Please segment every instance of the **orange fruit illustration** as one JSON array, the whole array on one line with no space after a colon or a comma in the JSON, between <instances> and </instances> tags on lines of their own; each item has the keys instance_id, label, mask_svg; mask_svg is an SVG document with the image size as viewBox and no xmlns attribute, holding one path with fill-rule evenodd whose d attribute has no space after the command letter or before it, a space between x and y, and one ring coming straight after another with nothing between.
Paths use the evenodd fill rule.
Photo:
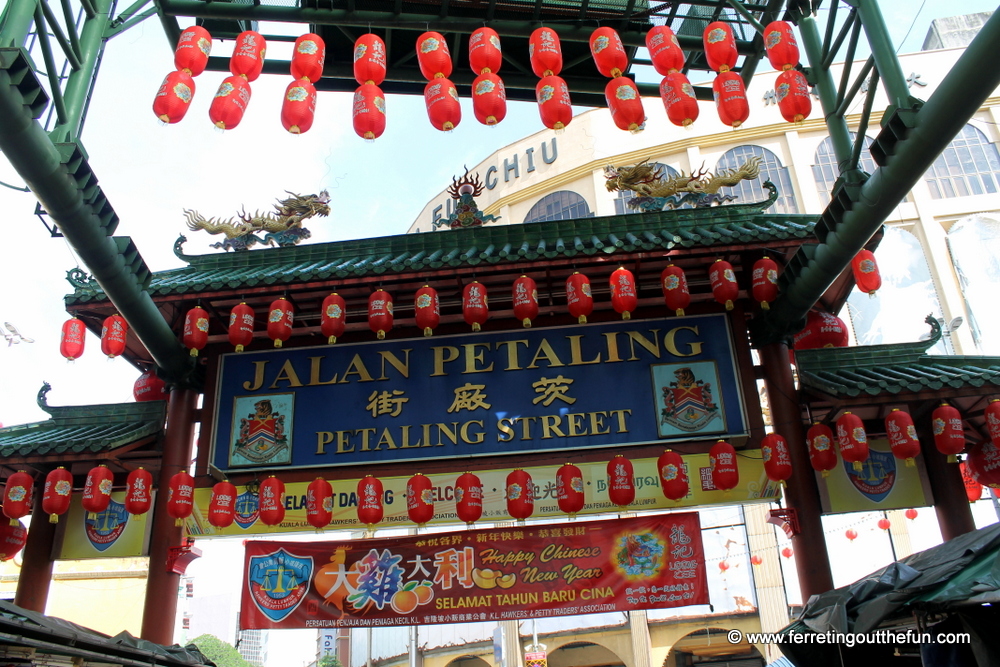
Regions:
<instances>
[{"instance_id":1,"label":"orange fruit illustration","mask_svg":"<svg viewBox=\"0 0 1000 667\"><path fill-rule=\"evenodd\" d=\"M433 599L433 590L431 586L425 583L418 586L414 589L417 599L417 604L421 605L425 604Z\"/></svg>"},{"instance_id":2,"label":"orange fruit illustration","mask_svg":"<svg viewBox=\"0 0 1000 667\"><path fill-rule=\"evenodd\" d=\"M418 594L412 590L399 590L393 596L391 600L391 605L393 610L400 614L408 614L415 610L418 604Z\"/></svg>"}]
</instances>

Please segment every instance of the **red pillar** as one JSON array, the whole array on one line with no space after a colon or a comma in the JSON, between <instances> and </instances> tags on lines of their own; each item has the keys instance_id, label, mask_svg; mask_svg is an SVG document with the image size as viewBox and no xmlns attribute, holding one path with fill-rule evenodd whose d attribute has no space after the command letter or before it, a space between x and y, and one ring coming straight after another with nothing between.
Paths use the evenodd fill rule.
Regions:
<instances>
[{"instance_id":1,"label":"red pillar","mask_svg":"<svg viewBox=\"0 0 1000 667\"><path fill-rule=\"evenodd\" d=\"M803 603L813 595L832 590L834 586L821 518L820 500L814 472L810 464L801 414L801 409L789 360L788 348L783 342L767 344L759 350L774 430L786 438L791 455L793 472L787 483L785 494L788 507L796 510L800 533L791 539L796 558L796 566Z\"/></svg>"},{"instance_id":2,"label":"red pillar","mask_svg":"<svg viewBox=\"0 0 1000 667\"><path fill-rule=\"evenodd\" d=\"M44 491L45 475L40 475L35 483L34 496L36 500L32 512L30 528L22 555L22 564L15 595L14 604L25 609L44 614L52 576L54 563L52 554L57 524L50 523L48 515L43 511L41 500Z\"/></svg>"},{"instance_id":3,"label":"red pillar","mask_svg":"<svg viewBox=\"0 0 1000 667\"><path fill-rule=\"evenodd\" d=\"M174 519L169 516L166 510L167 493L170 477L190 465L194 435L194 414L198 393L191 389L178 389L171 392L167 412L167 423L163 454L150 538L149 570L140 638L164 645L172 645L175 621L180 575L170 572L166 566L169 548L182 545L183 528L174 526Z\"/></svg>"},{"instance_id":4,"label":"red pillar","mask_svg":"<svg viewBox=\"0 0 1000 667\"><path fill-rule=\"evenodd\" d=\"M933 497L934 506L943 540L947 541L977 529L968 500L958 463L949 463L946 456L940 453L934 444L932 432L930 410L926 415L918 420L917 428L929 484Z\"/></svg>"}]
</instances>

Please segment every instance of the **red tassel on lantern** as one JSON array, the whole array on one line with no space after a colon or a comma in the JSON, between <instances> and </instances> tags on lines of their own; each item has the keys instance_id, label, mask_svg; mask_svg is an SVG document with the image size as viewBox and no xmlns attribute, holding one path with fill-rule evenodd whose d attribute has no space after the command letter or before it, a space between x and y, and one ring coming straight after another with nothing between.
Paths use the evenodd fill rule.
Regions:
<instances>
[{"instance_id":1,"label":"red tassel on lantern","mask_svg":"<svg viewBox=\"0 0 1000 667\"><path fill-rule=\"evenodd\" d=\"M631 504L635 499L636 492L634 478L634 470L631 461L619 453L607 463L608 491L610 501L619 508L623 508Z\"/></svg>"},{"instance_id":2,"label":"red tassel on lantern","mask_svg":"<svg viewBox=\"0 0 1000 667\"><path fill-rule=\"evenodd\" d=\"M373 476L369 475L359 480L357 490L358 504L357 513L359 521L367 526L368 531L372 531L375 525L382 521L384 515L383 498L383 486L380 480Z\"/></svg>"},{"instance_id":3,"label":"red tassel on lantern","mask_svg":"<svg viewBox=\"0 0 1000 667\"><path fill-rule=\"evenodd\" d=\"M529 518L533 514L534 506L533 486L530 475L522 469L515 469L506 477L505 494L508 514L515 519L522 520Z\"/></svg>"},{"instance_id":4,"label":"red tassel on lantern","mask_svg":"<svg viewBox=\"0 0 1000 667\"><path fill-rule=\"evenodd\" d=\"M571 315L577 318L580 324L586 323L588 314L589 316L593 309L593 300L590 282L586 276L575 271L566 281L566 290L568 309Z\"/></svg>"},{"instance_id":5,"label":"red tassel on lantern","mask_svg":"<svg viewBox=\"0 0 1000 667\"><path fill-rule=\"evenodd\" d=\"M723 124L738 128L749 116L749 108L744 84L740 76L736 73L727 71L717 75L713 83L713 92L719 117Z\"/></svg>"},{"instance_id":6,"label":"red tassel on lantern","mask_svg":"<svg viewBox=\"0 0 1000 667\"><path fill-rule=\"evenodd\" d=\"M992 442L995 446L1000 447L1000 399L992 399L984 410L984 419L988 434Z\"/></svg>"},{"instance_id":7,"label":"red tassel on lantern","mask_svg":"<svg viewBox=\"0 0 1000 667\"><path fill-rule=\"evenodd\" d=\"M346 322L346 302L338 293L332 293L325 298L321 306L321 333L328 338L328 344L335 344L338 337L342 336L345 330Z\"/></svg>"},{"instance_id":8,"label":"red tassel on lantern","mask_svg":"<svg viewBox=\"0 0 1000 667\"><path fill-rule=\"evenodd\" d=\"M291 76L295 79L305 79L314 84L321 78L325 60L325 42L320 36L312 33L306 33L297 38L294 47L290 67Z\"/></svg>"},{"instance_id":9,"label":"red tassel on lantern","mask_svg":"<svg viewBox=\"0 0 1000 667\"><path fill-rule=\"evenodd\" d=\"M630 319L631 314L637 306L637 296L634 276L630 270L620 267L611 274L609 279L612 304L616 312L622 315L622 319Z\"/></svg>"},{"instance_id":10,"label":"red tassel on lantern","mask_svg":"<svg viewBox=\"0 0 1000 667\"><path fill-rule=\"evenodd\" d=\"M522 275L514 281L512 288L512 304L515 318L522 322L523 327L529 328L539 312L537 288L535 281L526 275Z\"/></svg>"},{"instance_id":11,"label":"red tassel on lantern","mask_svg":"<svg viewBox=\"0 0 1000 667\"><path fill-rule=\"evenodd\" d=\"M88 519L96 519L97 515L107 509L110 503L110 498L113 486L113 473L104 465L100 465L91 469L87 476L82 497L83 508L88 512Z\"/></svg>"},{"instance_id":12,"label":"red tassel on lantern","mask_svg":"<svg viewBox=\"0 0 1000 667\"><path fill-rule=\"evenodd\" d=\"M794 68L799 62L799 52L795 36L790 23L783 21L773 21L767 25L764 31L764 43L768 59L773 68L779 72Z\"/></svg>"},{"instance_id":13,"label":"red tassel on lantern","mask_svg":"<svg viewBox=\"0 0 1000 667\"><path fill-rule=\"evenodd\" d=\"M479 477L472 473L466 472L458 477L455 486L456 510L459 519L470 526L481 518L483 509L483 489Z\"/></svg>"},{"instance_id":14,"label":"red tassel on lantern","mask_svg":"<svg viewBox=\"0 0 1000 667\"><path fill-rule=\"evenodd\" d=\"M393 303L391 295L386 291L379 289L372 293L369 298L368 305L368 320L370 329L375 332L379 340L384 339L387 331L391 330L393 323Z\"/></svg>"},{"instance_id":15,"label":"red tassel on lantern","mask_svg":"<svg viewBox=\"0 0 1000 667\"><path fill-rule=\"evenodd\" d=\"M667 25L659 25L651 28L647 33L645 43L655 70L661 75L666 76L671 73L683 69L685 57L674 32Z\"/></svg>"},{"instance_id":16,"label":"red tassel on lantern","mask_svg":"<svg viewBox=\"0 0 1000 667\"><path fill-rule=\"evenodd\" d=\"M948 457L948 462L956 462L956 455L965 450L965 437L961 414L957 409L945 403L943 403L932 412L932 430L936 448L940 452Z\"/></svg>"},{"instance_id":17,"label":"red tassel on lantern","mask_svg":"<svg viewBox=\"0 0 1000 667\"><path fill-rule=\"evenodd\" d=\"M321 530L330 524L333 514L333 490L331 484L323 478L318 477L307 486L306 501L306 519L317 530Z\"/></svg>"},{"instance_id":18,"label":"red tassel on lantern","mask_svg":"<svg viewBox=\"0 0 1000 667\"><path fill-rule=\"evenodd\" d=\"M793 471L790 453L786 440L780 435L776 433L772 433L765 436L761 443L762 459L766 474L771 481L783 483L789 479Z\"/></svg>"},{"instance_id":19,"label":"red tassel on lantern","mask_svg":"<svg viewBox=\"0 0 1000 667\"><path fill-rule=\"evenodd\" d=\"M473 331L480 331L481 325L487 321L489 313L488 308L487 288L476 280L471 283L467 283L464 288L462 301L463 315L465 322L471 326Z\"/></svg>"},{"instance_id":20,"label":"red tassel on lantern","mask_svg":"<svg viewBox=\"0 0 1000 667\"><path fill-rule=\"evenodd\" d=\"M280 116L282 127L292 134L301 134L307 132L311 127L314 121L317 97L317 92L315 87L306 77L292 82L287 86L283 100Z\"/></svg>"},{"instance_id":21,"label":"red tassel on lantern","mask_svg":"<svg viewBox=\"0 0 1000 667\"><path fill-rule=\"evenodd\" d=\"M194 77L202 73L207 65L212 45L212 39L210 33L203 27L195 25L184 30L181 34L175 50L174 61L176 69Z\"/></svg>"},{"instance_id":22,"label":"red tassel on lantern","mask_svg":"<svg viewBox=\"0 0 1000 667\"><path fill-rule=\"evenodd\" d=\"M732 310L734 306L733 301L737 299L739 290L733 269L730 263L724 260L718 259L713 264L709 272L709 276L714 297L717 302L725 305L726 310Z\"/></svg>"},{"instance_id":23,"label":"red tassel on lantern","mask_svg":"<svg viewBox=\"0 0 1000 667\"><path fill-rule=\"evenodd\" d=\"M677 316L684 316L684 309L689 306L691 299L685 274L682 268L671 263L662 271L660 280L665 302L668 308L674 310Z\"/></svg>"},{"instance_id":24,"label":"red tassel on lantern","mask_svg":"<svg viewBox=\"0 0 1000 667\"><path fill-rule=\"evenodd\" d=\"M431 336L434 330L440 322L440 304L437 291L426 284L416 292L414 304L415 321L417 325L423 332L423 336Z\"/></svg>"},{"instance_id":25,"label":"red tassel on lantern","mask_svg":"<svg viewBox=\"0 0 1000 667\"><path fill-rule=\"evenodd\" d=\"M10 521L11 525L17 525L19 519L31 513L34 487L34 478L25 471L16 471L7 478L5 487L3 507L3 513Z\"/></svg>"},{"instance_id":26,"label":"red tassel on lantern","mask_svg":"<svg viewBox=\"0 0 1000 667\"><path fill-rule=\"evenodd\" d=\"M235 76L239 76L251 82L257 79L262 72L266 48L266 42L262 35L254 31L244 31L237 38L233 54L230 59L230 71Z\"/></svg>"},{"instance_id":27,"label":"red tassel on lantern","mask_svg":"<svg viewBox=\"0 0 1000 667\"><path fill-rule=\"evenodd\" d=\"M763 310L769 310L769 304L776 299L778 292L778 268L776 262L767 257L763 257L753 265L752 274L752 293L753 299L759 302Z\"/></svg>"},{"instance_id":28,"label":"red tassel on lantern","mask_svg":"<svg viewBox=\"0 0 1000 667\"><path fill-rule=\"evenodd\" d=\"M210 106L209 115L210 119L216 127L224 130L236 128L242 120L251 97L251 89L245 77L235 75L225 78L216 93Z\"/></svg>"},{"instance_id":29,"label":"red tassel on lantern","mask_svg":"<svg viewBox=\"0 0 1000 667\"><path fill-rule=\"evenodd\" d=\"M661 454L656 462L662 491L665 497L676 502L687 496L689 492L689 483L683 460L679 453L668 449Z\"/></svg>"},{"instance_id":30,"label":"red tassel on lantern","mask_svg":"<svg viewBox=\"0 0 1000 667\"><path fill-rule=\"evenodd\" d=\"M449 77L452 71L452 62L449 50L445 38L439 33L431 31L421 34L417 41L416 47L419 66L424 78L430 80Z\"/></svg>"},{"instance_id":31,"label":"red tassel on lantern","mask_svg":"<svg viewBox=\"0 0 1000 667\"><path fill-rule=\"evenodd\" d=\"M555 130L562 130L569 124L573 116L569 90L567 85L563 79L555 75L550 75L541 79L536 86L536 99L538 104L541 121L545 127Z\"/></svg>"},{"instance_id":32,"label":"red tassel on lantern","mask_svg":"<svg viewBox=\"0 0 1000 667\"><path fill-rule=\"evenodd\" d=\"M686 127L694 122L699 117L699 108L693 87L687 77L680 72L673 72L666 75L660 83L660 94L669 120L677 126Z\"/></svg>"},{"instance_id":33,"label":"red tassel on lantern","mask_svg":"<svg viewBox=\"0 0 1000 667\"><path fill-rule=\"evenodd\" d=\"M285 485L280 479L271 476L260 483L258 495L259 518L266 526L276 526L284 520L285 514Z\"/></svg>"},{"instance_id":34,"label":"red tassel on lantern","mask_svg":"<svg viewBox=\"0 0 1000 667\"><path fill-rule=\"evenodd\" d=\"M127 478L124 504L126 511L133 515L141 516L148 512L152 505L152 494L153 478L150 472L140 467L130 472Z\"/></svg>"},{"instance_id":35,"label":"red tassel on lantern","mask_svg":"<svg viewBox=\"0 0 1000 667\"><path fill-rule=\"evenodd\" d=\"M270 303L267 327L267 334L274 342L274 347L278 348L282 347L283 342L290 338L292 331L294 319L294 309L291 303L282 297Z\"/></svg>"},{"instance_id":36,"label":"red tassel on lantern","mask_svg":"<svg viewBox=\"0 0 1000 667\"><path fill-rule=\"evenodd\" d=\"M557 33L550 28L542 27L533 31L529 39L529 57L534 74L541 78L560 74L563 64L560 41Z\"/></svg>"},{"instance_id":37,"label":"red tassel on lantern","mask_svg":"<svg viewBox=\"0 0 1000 667\"><path fill-rule=\"evenodd\" d=\"M174 474L169 481L168 494L166 505L168 515L175 519L175 526L181 526L193 511L194 487L194 478L186 471L182 470Z\"/></svg>"},{"instance_id":38,"label":"red tassel on lantern","mask_svg":"<svg viewBox=\"0 0 1000 667\"><path fill-rule=\"evenodd\" d=\"M196 90L195 83L191 75L184 71L175 70L165 77L155 96L152 108L157 118L165 123L172 124L181 121L187 113Z\"/></svg>"},{"instance_id":39,"label":"red tassel on lantern","mask_svg":"<svg viewBox=\"0 0 1000 667\"><path fill-rule=\"evenodd\" d=\"M727 492L739 484L739 472L736 459L736 453L731 444L720 439L709 451L712 481L715 488Z\"/></svg>"},{"instance_id":40,"label":"red tassel on lantern","mask_svg":"<svg viewBox=\"0 0 1000 667\"><path fill-rule=\"evenodd\" d=\"M78 358L83 354L85 347L85 336L86 328L83 322L77 318L73 317L62 324L60 343L60 353L69 361L73 361Z\"/></svg>"},{"instance_id":41,"label":"red tassel on lantern","mask_svg":"<svg viewBox=\"0 0 1000 667\"><path fill-rule=\"evenodd\" d=\"M208 312L199 306L192 308L186 313L182 338L182 344L189 349L190 356L198 356L199 351L205 347L207 343L209 326Z\"/></svg>"},{"instance_id":42,"label":"red tassel on lantern","mask_svg":"<svg viewBox=\"0 0 1000 667\"><path fill-rule=\"evenodd\" d=\"M125 350L128 327L126 320L118 314L114 314L105 319L103 323L101 339L101 345L102 353L112 359L122 354Z\"/></svg>"},{"instance_id":43,"label":"red tassel on lantern","mask_svg":"<svg viewBox=\"0 0 1000 667\"><path fill-rule=\"evenodd\" d=\"M60 466L47 474L43 489L42 504L43 511L48 514L50 523L58 523L58 517L68 511L71 501L73 478L71 473L65 468Z\"/></svg>"},{"instance_id":44,"label":"red tassel on lantern","mask_svg":"<svg viewBox=\"0 0 1000 667\"><path fill-rule=\"evenodd\" d=\"M213 526L221 529L230 526L235 518L235 504L237 496L237 490L234 484L227 481L221 481L214 485L208 511L207 521Z\"/></svg>"},{"instance_id":45,"label":"red tassel on lantern","mask_svg":"<svg viewBox=\"0 0 1000 667\"><path fill-rule=\"evenodd\" d=\"M429 478L418 472L407 481L406 490L406 503L408 518L419 526L423 526L434 517L434 507L432 495L433 486Z\"/></svg>"},{"instance_id":46,"label":"red tassel on lantern","mask_svg":"<svg viewBox=\"0 0 1000 667\"><path fill-rule=\"evenodd\" d=\"M598 70L603 76L615 78L622 77L623 73L628 67L628 58L619 34L611 27L599 27L592 34L589 41L591 53Z\"/></svg>"},{"instance_id":47,"label":"red tassel on lantern","mask_svg":"<svg viewBox=\"0 0 1000 667\"><path fill-rule=\"evenodd\" d=\"M810 95L810 87L803 73L797 70L791 69L782 72L777 76L774 89L778 103L779 110L786 121L791 122L801 122L810 115L812 107Z\"/></svg>"},{"instance_id":48,"label":"red tassel on lantern","mask_svg":"<svg viewBox=\"0 0 1000 667\"><path fill-rule=\"evenodd\" d=\"M581 510L585 502L584 488L581 470L576 466L565 462L556 472L556 492L557 502L560 510L572 517Z\"/></svg>"},{"instance_id":49,"label":"red tassel on lantern","mask_svg":"<svg viewBox=\"0 0 1000 667\"><path fill-rule=\"evenodd\" d=\"M728 23L721 21L714 21L706 26L703 35L703 44L707 63L712 70L721 73L727 72L736 66L738 55L735 39Z\"/></svg>"},{"instance_id":50,"label":"red tassel on lantern","mask_svg":"<svg viewBox=\"0 0 1000 667\"><path fill-rule=\"evenodd\" d=\"M476 118L480 123L489 126L497 124L505 118L506 112L506 98L504 84L498 75L490 73L485 73L480 75L474 80L472 89L473 95L473 107Z\"/></svg>"},{"instance_id":51,"label":"red tassel on lantern","mask_svg":"<svg viewBox=\"0 0 1000 667\"><path fill-rule=\"evenodd\" d=\"M881 279L875 257L873 253L866 249L862 249L852 260L851 265L854 278L856 284L860 290L874 296L875 292L881 287Z\"/></svg>"},{"instance_id":52,"label":"red tassel on lantern","mask_svg":"<svg viewBox=\"0 0 1000 667\"><path fill-rule=\"evenodd\" d=\"M27 530L21 522L16 522L16 525L6 525L0 526L0 561L6 561L12 559L22 550L25 545L27 537Z\"/></svg>"},{"instance_id":53,"label":"red tassel on lantern","mask_svg":"<svg viewBox=\"0 0 1000 667\"><path fill-rule=\"evenodd\" d=\"M240 303L232 309L230 316L228 330L228 337L230 344L234 345L236 352L241 352L252 342L253 338L255 323L255 314L253 309L245 303Z\"/></svg>"},{"instance_id":54,"label":"red tassel on lantern","mask_svg":"<svg viewBox=\"0 0 1000 667\"><path fill-rule=\"evenodd\" d=\"M638 89L633 81L629 78L620 76L609 81L605 89L606 100L614 123L620 129L636 133L643 131L646 118Z\"/></svg>"},{"instance_id":55,"label":"red tassel on lantern","mask_svg":"<svg viewBox=\"0 0 1000 667\"><path fill-rule=\"evenodd\" d=\"M893 409L885 419L885 427L891 450L894 456L899 459L905 459L905 465L912 468L915 464L914 459L920 452L920 444L916 434L914 423L909 413L898 409Z\"/></svg>"},{"instance_id":56,"label":"red tassel on lantern","mask_svg":"<svg viewBox=\"0 0 1000 667\"><path fill-rule=\"evenodd\" d=\"M461 118L461 110L457 90L452 82L446 78L437 78L428 83L424 88L425 103L431 124L437 129L443 131L450 131L459 125Z\"/></svg>"},{"instance_id":57,"label":"red tassel on lantern","mask_svg":"<svg viewBox=\"0 0 1000 667\"><path fill-rule=\"evenodd\" d=\"M152 371L146 371L135 382L133 388L133 397L136 402L141 402L159 400L167 400L168 396L166 388L165 382Z\"/></svg>"},{"instance_id":58,"label":"red tassel on lantern","mask_svg":"<svg viewBox=\"0 0 1000 667\"><path fill-rule=\"evenodd\" d=\"M962 462L960 466L963 482L966 492L968 502L972 503L978 501L982 496L983 486L978 480L974 478L970 471L970 467L966 462Z\"/></svg>"},{"instance_id":59,"label":"red tassel on lantern","mask_svg":"<svg viewBox=\"0 0 1000 667\"><path fill-rule=\"evenodd\" d=\"M807 432L807 442L811 466L825 477L829 476L829 471L837 467L837 454L833 447L834 437L832 430L828 426L815 422Z\"/></svg>"},{"instance_id":60,"label":"red tassel on lantern","mask_svg":"<svg viewBox=\"0 0 1000 667\"><path fill-rule=\"evenodd\" d=\"M830 313L819 311L810 311L807 316L806 327L793 337L794 350L812 349L832 347L846 347L848 343L848 333L846 325L840 318Z\"/></svg>"},{"instance_id":61,"label":"red tassel on lantern","mask_svg":"<svg viewBox=\"0 0 1000 667\"><path fill-rule=\"evenodd\" d=\"M854 470L860 472L863 468L862 463L869 458L869 448L867 442L867 436L861 419L856 415L850 412L846 412L836 420L837 434L837 439L841 457L847 462L852 463Z\"/></svg>"},{"instance_id":62,"label":"red tassel on lantern","mask_svg":"<svg viewBox=\"0 0 1000 667\"><path fill-rule=\"evenodd\" d=\"M358 38L355 43L353 59L353 69L355 78L359 84L373 84L378 87L384 80L386 73L386 48L384 42L379 36L369 33Z\"/></svg>"},{"instance_id":63,"label":"red tassel on lantern","mask_svg":"<svg viewBox=\"0 0 1000 667\"><path fill-rule=\"evenodd\" d=\"M470 65L474 74L497 73L502 63L502 54L499 36L497 32L491 28L481 26L470 35L469 44L469 55Z\"/></svg>"}]
</instances>

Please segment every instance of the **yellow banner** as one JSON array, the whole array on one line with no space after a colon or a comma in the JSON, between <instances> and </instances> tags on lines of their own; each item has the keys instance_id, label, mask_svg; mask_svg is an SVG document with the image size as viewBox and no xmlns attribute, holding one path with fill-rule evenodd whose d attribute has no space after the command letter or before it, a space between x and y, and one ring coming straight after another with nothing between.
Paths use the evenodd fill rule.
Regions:
<instances>
[{"instance_id":1,"label":"yellow banner","mask_svg":"<svg viewBox=\"0 0 1000 667\"><path fill-rule=\"evenodd\" d=\"M109 508L90 519L82 506L82 494L75 494L68 512L59 519L63 525L61 541L57 549L57 559L81 559L135 557L148 555L147 539L152 523L152 512L138 516L130 515L124 508L125 491L112 493Z\"/></svg>"},{"instance_id":2,"label":"yellow banner","mask_svg":"<svg viewBox=\"0 0 1000 667\"><path fill-rule=\"evenodd\" d=\"M907 466L905 461L894 458L887 439L869 439L869 459L863 463L861 471L856 471L851 464L841 460L826 478L819 477L819 485L824 512L829 514L865 511L876 511L928 506L932 503L922 456L915 457L913 466Z\"/></svg>"}]
</instances>

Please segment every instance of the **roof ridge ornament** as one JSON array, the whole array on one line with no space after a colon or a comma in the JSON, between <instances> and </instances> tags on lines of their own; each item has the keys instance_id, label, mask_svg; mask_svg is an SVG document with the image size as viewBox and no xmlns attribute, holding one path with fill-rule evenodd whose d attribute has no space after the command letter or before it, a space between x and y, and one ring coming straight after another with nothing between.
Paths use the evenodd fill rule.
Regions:
<instances>
[{"instance_id":1,"label":"roof ridge ornament","mask_svg":"<svg viewBox=\"0 0 1000 667\"><path fill-rule=\"evenodd\" d=\"M51 386L48 382L44 382L37 394L36 399L37 405L48 413L47 393L51 390Z\"/></svg>"},{"instance_id":2,"label":"roof ridge ornament","mask_svg":"<svg viewBox=\"0 0 1000 667\"><path fill-rule=\"evenodd\" d=\"M674 176L668 176L655 164L648 164L648 159L632 167L616 167L609 165L605 166L606 188L610 191L633 191L636 196L626 201L629 207L648 212L675 209L687 206L694 208L704 208L721 205L736 200L736 196L719 194L719 190L724 187L730 188L736 186L743 180L753 180L759 178L761 157L752 157L736 168L714 173L702 166L690 174L683 171ZM768 207L776 196L776 188L770 183L771 195L768 200Z\"/></svg>"},{"instance_id":3,"label":"roof ridge ornament","mask_svg":"<svg viewBox=\"0 0 1000 667\"><path fill-rule=\"evenodd\" d=\"M303 240L311 237L310 231L301 225L303 221L315 216L325 217L330 214L330 195L326 189L317 194L300 195L286 190L290 197L280 200L274 205L275 213L258 211L247 215L245 207L236 216L226 219L206 218L194 210L184 209L187 227L192 231L203 230L211 234L224 234L226 238L221 242L210 244L210 247L238 251L248 250L258 243L264 245L286 247L297 245ZM256 232L266 232L263 238L257 236Z\"/></svg>"}]
</instances>

